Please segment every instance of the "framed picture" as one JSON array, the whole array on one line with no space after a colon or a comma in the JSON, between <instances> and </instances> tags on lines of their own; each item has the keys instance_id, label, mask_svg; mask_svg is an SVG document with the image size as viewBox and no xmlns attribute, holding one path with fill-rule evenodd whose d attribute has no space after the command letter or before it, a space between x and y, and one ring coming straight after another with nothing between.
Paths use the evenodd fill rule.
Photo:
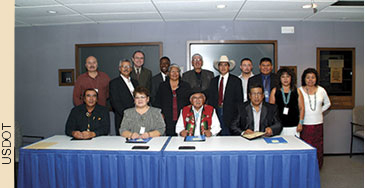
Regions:
<instances>
[{"instance_id":1,"label":"framed picture","mask_svg":"<svg viewBox=\"0 0 365 188\"><path fill-rule=\"evenodd\" d=\"M326 89L332 104L331 107L333 109L351 109L354 107L355 93L355 48L317 48L317 70L319 74L319 84Z\"/></svg>"},{"instance_id":2,"label":"framed picture","mask_svg":"<svg viewBox=\"0 0 365 188\"><path fill-rule=\"evenodd\" d=\"M59 86L73 86L74 84L74 69L60 69L58 70L59 80Z\"/></svg>"}]
</instances>

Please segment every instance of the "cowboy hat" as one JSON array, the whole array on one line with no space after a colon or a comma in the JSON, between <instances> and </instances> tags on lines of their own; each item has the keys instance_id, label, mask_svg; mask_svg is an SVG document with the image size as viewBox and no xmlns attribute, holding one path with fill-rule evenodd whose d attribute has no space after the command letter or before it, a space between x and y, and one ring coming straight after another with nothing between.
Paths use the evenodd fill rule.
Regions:
<instances>
[{"instance_id":1,"label":"cowboy hat","mask_svg":"<svg viewBox=\"0 0 365 188\"><path fill-rule=\"evenodd\" d=\"M218 66L220 62L225 62L229 63L229 69L230 71L234 69L235 65L235 61L233 60L229 60L229 59L226 55L222 55L219 60L215 61L214 62L214 68L217 70L219 70Z\"/></svg>"}]
</instances>

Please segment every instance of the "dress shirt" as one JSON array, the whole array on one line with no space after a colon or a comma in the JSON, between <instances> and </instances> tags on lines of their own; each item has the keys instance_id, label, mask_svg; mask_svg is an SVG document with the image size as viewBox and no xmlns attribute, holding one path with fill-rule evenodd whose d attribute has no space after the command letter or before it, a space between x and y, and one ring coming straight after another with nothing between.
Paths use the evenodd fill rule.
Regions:
<instances>
[{"instance_id":1,"label":"dress shirt","mask_svg":"<svg viewBox=\"0 0 365 188\"><path fill-rule=\"evenodd\" d=\"M251 104L252 109L254 120L254 130L252 131L258 132L260 129L260 118L262 106L262 102L259 106L259 110L257 112L256 110L252 104L251 102Z\"/></svg>"},{"instance_id":2,"label":"dress shirt","mask_svg":"<svg viewBox=\"0 0 365 188\"><path fill-rule=\"evenodd\" d=\"M221 130L221 128L219 120L215 110L214 108L212 115L212 119L211 130L212 136L216 136ZM200 134L200 128L202 109L204 108L200 108L197 112L194 107L192 107L193 109L195 120L195 122L199 122L200 123L195 125L194 136L199 136ZM183 120L182 109L180 112L179 118L176 125L176 132L178 136L180 136L180 132L184 130L185 130L184 123L185 120ZM199 113L199 117L197 119L196 113Z\"/></svg>"},{"instance_id":3,"label":"dress shirt","mask_svg":"<svg viewBox=\"0 0 365 188\"><path fill-rule=\"evenodd\" d=\"M127 86L133 97L133 95L134 87L131 81L131 77L126 78L126 77L121 74L120 75L125 83L126 83Z\"/></svg>"},{"instance_id":4,"label":"dress shirt","mask_svg":"<svg viewBox=\"0 0 365 188\"><path fill-rule=\"evenodd\" d=\"M225 74L224 76L220 75L220 77L218 81L218 91L219 89L220 82L223 76L224 79L223 82L223 99L222 99L224 103L225 91L225 90L227 83L229 75L229 73Z\"/></svg>"},{"instance_id":5,"label":"dress shirt","mask_svg":"<svg viewBox=\"0 0 365 188\"><path fill-rule=\"evenodd\" d=\"M166 77L167 75L162 72L161 73L163 82L166 81Z\"/></svg>"},{"instance_id":6,"label":"dress shirt","mask_svg":"<svg viewBox=\"0 0 365 188\"><path fill-rule=\"evenodd\" d=\"M244 97L244 101L242 102L246 102L248 99L247 91L248 87L247 89L248 84L248 80L250 78L255 75L251 72L251 73L248 79L247 79L246 79L241 75L243 74L239 75L239 77L242 81L242 85Z\"/></svg>"}]
</instances>

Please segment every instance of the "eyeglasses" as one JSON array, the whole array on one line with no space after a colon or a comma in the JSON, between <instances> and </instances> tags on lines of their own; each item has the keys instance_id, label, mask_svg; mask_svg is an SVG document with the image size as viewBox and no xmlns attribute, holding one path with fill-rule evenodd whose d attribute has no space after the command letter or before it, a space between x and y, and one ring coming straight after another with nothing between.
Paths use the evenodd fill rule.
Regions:
<instances>
[{"instance_id":1,"label":"eyeglasses","mask_svg":"<svg viewBox=\"0 0 365 188\"><path fill-rule=\"evenodd\" d=\"M119 67L123 68L131 68L131 66L129 65L126 65L122 66Z\"/></svg>"},{"instance_id":2,"label":"eyeglasses","mask_svg":"<svg viewBox=\"0 0 365 188\"><path fill-rule=\"evenodd\" d=\"M137 100L142 99L146 99L148 97L144 96L141 96L133 98Z\"/></svg>"},{"instance_id":3,"label":"eyeglasses","mask_svg":"<svg viewBox=\"0 0 365 188\"><path fill-rule=\"evenodd\" d=\"M192 100L203 100L205 98L201 97L192 97Z\"/></svg>"},{"instance_id":4,"label":"eyeglasses","mask_svg":"<svg viewBox=\"0 0 365 188\"><path fill-rule=\"evenodd\" d=\"M262 96L264 94L262 92L259 92L255 93L250 93L251 96Z\"/></svg>"}]
</instances>

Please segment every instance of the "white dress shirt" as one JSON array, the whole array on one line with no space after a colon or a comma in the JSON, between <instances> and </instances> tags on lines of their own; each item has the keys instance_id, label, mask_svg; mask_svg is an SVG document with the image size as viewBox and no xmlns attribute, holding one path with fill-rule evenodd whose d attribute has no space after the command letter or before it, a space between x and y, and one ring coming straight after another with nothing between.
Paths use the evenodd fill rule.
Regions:
<instances>
[{"instance_id":1,"label":"white dress shirt","mask_svg":"<svg viewBox=\"0 0 365 188\"><path fill-rule=\"evenodd\" d=\"M120 75L125 83L126 83L127 86L133 97L133 95L134 87L131 81L131 77L126 78L126 77L121 74Z\"/></svg>"},{"instance_id":2,"label":"white dress shirt","mask_svg":"<svg viewBox=\"0 0 365 188\"><path fill-rule=\"evenodd\" d=\"M211 130L212 136L216 136L221 130L221 128L219 120L214 108L212 118ZM199 136L200 134L200 128L202 109L204 108L200 108L198 111L193 107L192 106L194 115L196 126L195 124L194 136ZM176 125L175 131L179 137L181 131L185 130L184 122L182 112L182 110L181 110L179 118ZM196 116L197 112L199 114L198 117Z\"/></svg>"},{"instance_id":3,"label":"white dress shirt","mask_svg":"<svg viewBox=\"0 0 365 188\"><path fill-rule=\"evenodd\" d=\"M255 75L251 72L251 74L248 79L247 79L245 79L242 75L241 73L239 76L239 77L242 81L242 85L244 97L244 101L245 103L248 99L247 91L248 87L247 89L248 84L248 80L250 78Z\"/></svg>"},{"instance_id":4,"label":"white dress shirt","mask_svg":"<svg viewBox=\"0 0 365 188\"><path fill-rule=\"evenodd\" d=\"M163 83L166 79L166 77L167 75L162 72L161 72Z\"/></svg>"}]
</instances>

